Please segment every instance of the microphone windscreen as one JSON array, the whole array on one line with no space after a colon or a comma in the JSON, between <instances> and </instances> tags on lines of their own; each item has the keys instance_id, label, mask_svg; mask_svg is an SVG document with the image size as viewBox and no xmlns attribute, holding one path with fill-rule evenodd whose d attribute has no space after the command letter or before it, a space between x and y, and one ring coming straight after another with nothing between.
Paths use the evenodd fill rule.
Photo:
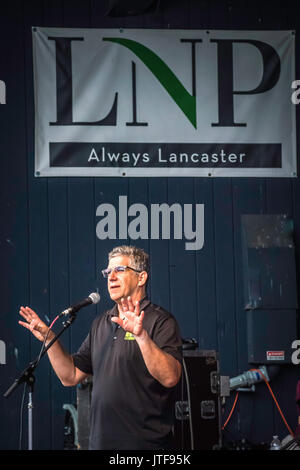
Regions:
<instances>
[{"instance_id":1,"label":"microphone windscreen","mask_svg":"<svg viewBox=\"0 0 300 470\"><path fill-rule=\"evenodd\" d=\"M91 293L89 296L89 297L92 301L93 304L97 304L100 300L100 296L99 294L94 292L95 293Z\"/></svg>"}]
</instances>

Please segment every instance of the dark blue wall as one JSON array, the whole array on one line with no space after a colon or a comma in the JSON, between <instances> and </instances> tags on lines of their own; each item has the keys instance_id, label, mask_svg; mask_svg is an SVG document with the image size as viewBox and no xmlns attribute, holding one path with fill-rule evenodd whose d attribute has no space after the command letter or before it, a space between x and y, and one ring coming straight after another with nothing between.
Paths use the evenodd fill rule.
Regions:
<instances>
[{"instance_id":1,"label":"dark blue wall","mask_svg":"<svg viewBox=\"0 0 300 470\"><path fill-rule=\"evenodd\" d=\"M73 351L84 338L95 315L110 305L105 286L99 271L106 263L107 252L117 244L110 240L102 242L96 238L96 207L103 202L117 203L119 195L128 195L128 203L205 203L205 244L202 250L194 252L184 250L184 241L137 241L150 253L152 264L151 298L174 313L178 320L184 337L196 337L201 349L219 350L221 374L234 376L248 369L246 319L243 303L243 291L241 235L241 213L285 213L293 218L295 225L296 259L298 270L300 265L300 188L299 179L237 178L34 178L34 119L31 26L115 28L260 29L298 29L300 19L292 1L230 1L162 0L159 13L125 18L110 18L104 15L107 2L95 0L11 0L0 5L0 78L7 83L7 105L0 106L1 216L1 288L0 337L7 345L7 365L0 365L1 383L0 412L0 449L18 449L20 414L23 386L6 400L1 396L18 374L38 353L40 344L17 323L19 305L29 305L52 320L56 314L71 303L98 289L103 295L100 304L85 311L62 339L66 347ZM34 449L62 449L63 443L64 404L75 401L75 391L62 387L44 357L36 373L34 421ZM282 438L288 433L265 385L259 383L255 393L241 394L234 414L226 432L230 440L246 438L255 443L270 441L274 432ZM285 365L271 385L291 428L296 426L295 390L300 367ZM229 412L234 396L226 401L225 417ZM26 448L26 406L23 447ZM298 60L296 78L300 78Z\"/></svg>"}]
</instances>

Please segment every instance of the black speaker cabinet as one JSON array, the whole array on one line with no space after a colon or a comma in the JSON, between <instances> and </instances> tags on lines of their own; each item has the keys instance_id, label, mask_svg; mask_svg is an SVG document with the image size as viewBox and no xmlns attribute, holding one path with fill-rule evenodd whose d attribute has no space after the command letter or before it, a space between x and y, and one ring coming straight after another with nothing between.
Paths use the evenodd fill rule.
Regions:
<instances>
[{"instance_id":1,"label":"black speaker cabinet","mask_svg":"<svg viewBox=\"0 0 300 470\"><path fill-rule=\"evenodd\" d=\"M176 449L181 450L215 450L220 449L222 445L219 383L219 362L217 356L217 352L212 350L188 350L183 352L183 371L181 380L176 388L175 417L174 436Z\"/></svg>"}]
</instances>

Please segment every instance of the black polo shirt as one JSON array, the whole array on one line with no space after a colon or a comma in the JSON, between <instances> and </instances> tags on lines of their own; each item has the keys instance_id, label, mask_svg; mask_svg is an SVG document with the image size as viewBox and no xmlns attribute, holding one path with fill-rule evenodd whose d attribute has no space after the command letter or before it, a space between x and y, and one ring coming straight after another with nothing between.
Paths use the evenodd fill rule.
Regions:
<instances>
[{"instance_id":1,"label":"black polo shirt","mask_svg":"<svg viewBox=\"0 0 300 470\"><path fill-rule=\"evenodd\" d=\"M163 449L167 444L174 421L174 388L167 388L163 386L148 372L138 345L133 336L111 321L111 316L118 316L117 304L111 310L96 318L93 323L90 331L77 353L73 355L75 366L84 372L93 375L93 384L91 408L90 449L123 450L130 450ZM178 325L174 317L162 308L153 304L148 300L144 300L141 304L141 310L145 311L143 326L157 346L174 357L181 362L182 357L181 348L181 338Z\"/></svg>"}]
</instances>

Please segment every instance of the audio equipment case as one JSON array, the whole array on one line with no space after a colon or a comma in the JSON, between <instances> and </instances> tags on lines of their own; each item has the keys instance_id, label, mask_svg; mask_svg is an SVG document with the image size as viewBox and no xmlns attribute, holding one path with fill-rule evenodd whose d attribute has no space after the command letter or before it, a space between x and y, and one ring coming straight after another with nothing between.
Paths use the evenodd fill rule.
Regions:
<instances>
[{"instance_id":1,"label":"audio equipment case","mask_svg":"<svg viewBox=\"0 0 300 470\"><path fill-rule=\"evenodd\" d=\"M218 355L216 351L212 350L187 350L183 352L183 369L181 379L175 390L176 399L175 406L175 424L174 428L175 446L177 450L217 450L221 448L222 444L221 421L220 380Z\"/></svg>"}]
</instances>

